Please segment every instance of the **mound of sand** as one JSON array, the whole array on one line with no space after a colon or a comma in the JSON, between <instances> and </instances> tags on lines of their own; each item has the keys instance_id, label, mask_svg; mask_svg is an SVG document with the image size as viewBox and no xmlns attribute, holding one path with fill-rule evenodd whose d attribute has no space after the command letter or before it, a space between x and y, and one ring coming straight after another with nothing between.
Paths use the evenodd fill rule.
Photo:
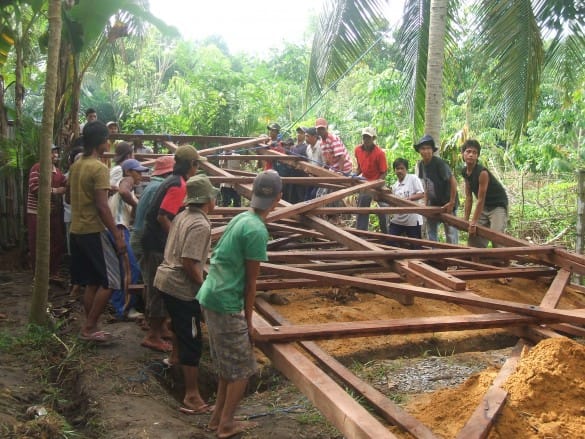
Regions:
<instances>
[{"instance_id":1,"label":"mound of sand","mask_svg":"<svg viewBox=\"0 0 585 439\"><path fill-rule=\"evenodd\" d=\"M561 438L572 439L585 436L585 346L569 339L557 338L542 341L531 350L524 353L515 370L502 387L509 392L504 408L500 414L489 436L490 439ZM454 438L477 406L496 375L498 370L490 369L471 377L463 384L457 388L441 390L430 395L425 395L409 404L406 409L427 425L437 434L446 438Z\"/></svg>"}]
</instances>

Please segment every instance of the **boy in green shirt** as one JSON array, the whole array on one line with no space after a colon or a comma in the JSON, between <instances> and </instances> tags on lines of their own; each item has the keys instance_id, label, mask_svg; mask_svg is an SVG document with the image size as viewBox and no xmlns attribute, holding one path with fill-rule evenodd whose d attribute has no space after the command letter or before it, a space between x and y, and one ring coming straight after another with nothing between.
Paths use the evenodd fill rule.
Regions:
<instances>
[{"instance_id":1,"label":"boy in green shirt","mask_svg":"<svg viewBox=\"0 0 585 439\"><path fill-rule=\"evenodd\" d=\"M259 173L254 182L251 203L251 210L238 215L231 220L213 253L208 274L196 297L202 307L208 330L212 358L218 371L219 377L216 404L208 427L217 431L217 438L228 438L248 429L253 428L256 424L234 421L234 413L242 398L250 376L255 373L256 363L252 346L252 313L256 290L256 283L261 261L267 261L266 249L268 234L264 221L280 200L282 193L282 183L278 174L272 170Z\"/></svg>"}]
</instances>

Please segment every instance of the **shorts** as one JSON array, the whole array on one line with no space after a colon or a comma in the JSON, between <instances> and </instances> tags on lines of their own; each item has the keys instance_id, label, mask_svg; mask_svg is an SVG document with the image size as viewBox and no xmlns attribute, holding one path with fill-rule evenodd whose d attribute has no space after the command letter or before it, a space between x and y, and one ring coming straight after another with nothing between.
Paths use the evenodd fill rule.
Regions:
<instances>
[{"instance_id":1,"label":"shorts","mask_svg":"<svg viewBox=\"0 0 585 439\"><path fill-rule=\"evenodd\" d=\"M73 285L95 285L109 289L121 289L122 284L121 279L121 272L120 261L108 231L105 230L101 232L86 234L77 234L71 233L70 237L71 241L71 281Z\"/></svg>"},{"instance_id":2,"label":"shorts","mask_svg":"<svg viewBox=\"0 0 585 439\"><path fill-rule=\"evenodd\" d=\"M162 297L162 293L154 286L154 280L158 267L164 261L164 255L158 252L146 251L140 261L140 267L145 287L145 301L146 305L145 309L147 318L167 318L167 311Z\"/></svg>"},{"instance_id":3,"label":"shorts","mask_svg":"<svg viewBox=\"0 0 585 439\"><path fill-rule=\"evenodd\" d=\"M221 314L202 307L203 312L208 330L211 355L214 364L221 379L232 381L247 379L256 372L256 361L249 336L247 323L243 312L232 314Z\"/></svg>"}]
</instances>

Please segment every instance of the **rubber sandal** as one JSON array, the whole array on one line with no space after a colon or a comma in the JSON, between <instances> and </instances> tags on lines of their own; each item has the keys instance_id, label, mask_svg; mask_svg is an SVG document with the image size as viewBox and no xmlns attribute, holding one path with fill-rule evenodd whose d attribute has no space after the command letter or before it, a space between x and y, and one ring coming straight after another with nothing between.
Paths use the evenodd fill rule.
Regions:
<instances>
[{"instance_id":1,"label":"rubber sandal","mask_svg":"<svg viewBox=\"0 0 585 439\"><path fill-rule=\"evenodd\" d=\"M86 334L80 333L79 336L80 339L86 341L90 342L103 343L108 342L112 340L112 334L104 331L96 331L90 334Z\"/></svg>"},{"instance_id":2,"label":"rubber sandal","mask_svg":"<svg viewBox=\"0 0 585 439\"><path fill-rule=\"evenodd\" d=\"M165 341L162 341L158 343L156 343L149 341L141 341L141 346L160 352L171 352L172 350L172 344Z\"/></svg>"},{"instance_id":3,"label":"rubber sandal","mask_svg":"<svg viewBox=\"0 0 585 439\"><path fill-rule=\"evenodd\" d=\"M206 404L195 409L191 409L187 407L182 407L184 406L179 407L179 411L185 414L190 415L208 414L212 412L214 410L214 406Z\"/></svg>"}]
</instances>

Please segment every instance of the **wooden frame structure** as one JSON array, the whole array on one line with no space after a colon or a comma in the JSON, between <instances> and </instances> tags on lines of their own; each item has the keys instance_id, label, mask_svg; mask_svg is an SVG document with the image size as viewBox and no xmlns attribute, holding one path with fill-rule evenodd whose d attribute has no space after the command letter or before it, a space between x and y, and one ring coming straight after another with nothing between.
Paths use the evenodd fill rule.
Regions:
<instances>
[{"instance_id":1,"label":"wooden frame structure","mask_svg":"<svg viewBox=\"0 0 585 439\"><path fill-rule=\"evenodd\" d=\"M371 386L361 380L315 344L313 340L378 335L466 330L472 328L505 328L521 339L479 406L457 437L469 439L486 437L508 394L501 388L504 378L513 372L521 349L544 338L568 334L585 336L585 309L566 310L556 308L566 288L584 289L570 283L571 275L585 275L585 257L554 246L536 246L525 241L478 226L478 234L502 246L498 248L480 249L393 236L391 241L415 246L416 250L387 246L388 235L340 227L329 222L322 216L355 213L419 213L425 216L437 217L461 230L467 230L468 223L461 218L393 196L382 181L366 182L337 174L298 158L284 155L266 148L260 155L255 148L253 156L246 158L287 161L288 165L306 173L307 177L282 178L286 184L326 185L332 190L326 196L293 205L283 201L266 219L273 239L269 244L269 263L262 263L257 290L280 290L290 288L348 285L394 299L407 306L416 306L415 298L420 297L457 304L474 313L465 315L304 325L296 325L286 321L263 299L257 298L254 320L257 344L278 369L297 386L343 435L350 438L390 438L395 437L386 427L345 392L338 382L342 383L361 395L384 421L402 428L416 438L436 438L431 430ZM509 277L550 277L552 282L541 304L526 304L511 300L484 298L468 289L467 280ZM211 160L201 166L215 184L228 181L243 197L250 198L253 174L221 168ZM362 191L368 191L391 206L383 208L331 208L326 205ZM224 151L262 145L266 137L229 142L229 138L222 138L224 145L200 150L200 154L211 158ZM243 209L217 208L211 215L214 241L221 236L229 219ZM484 260L512 259L529 265L496 266ZM321 367L302 354L300 348L310 355Z\"/></svg>"}]
</instances>

